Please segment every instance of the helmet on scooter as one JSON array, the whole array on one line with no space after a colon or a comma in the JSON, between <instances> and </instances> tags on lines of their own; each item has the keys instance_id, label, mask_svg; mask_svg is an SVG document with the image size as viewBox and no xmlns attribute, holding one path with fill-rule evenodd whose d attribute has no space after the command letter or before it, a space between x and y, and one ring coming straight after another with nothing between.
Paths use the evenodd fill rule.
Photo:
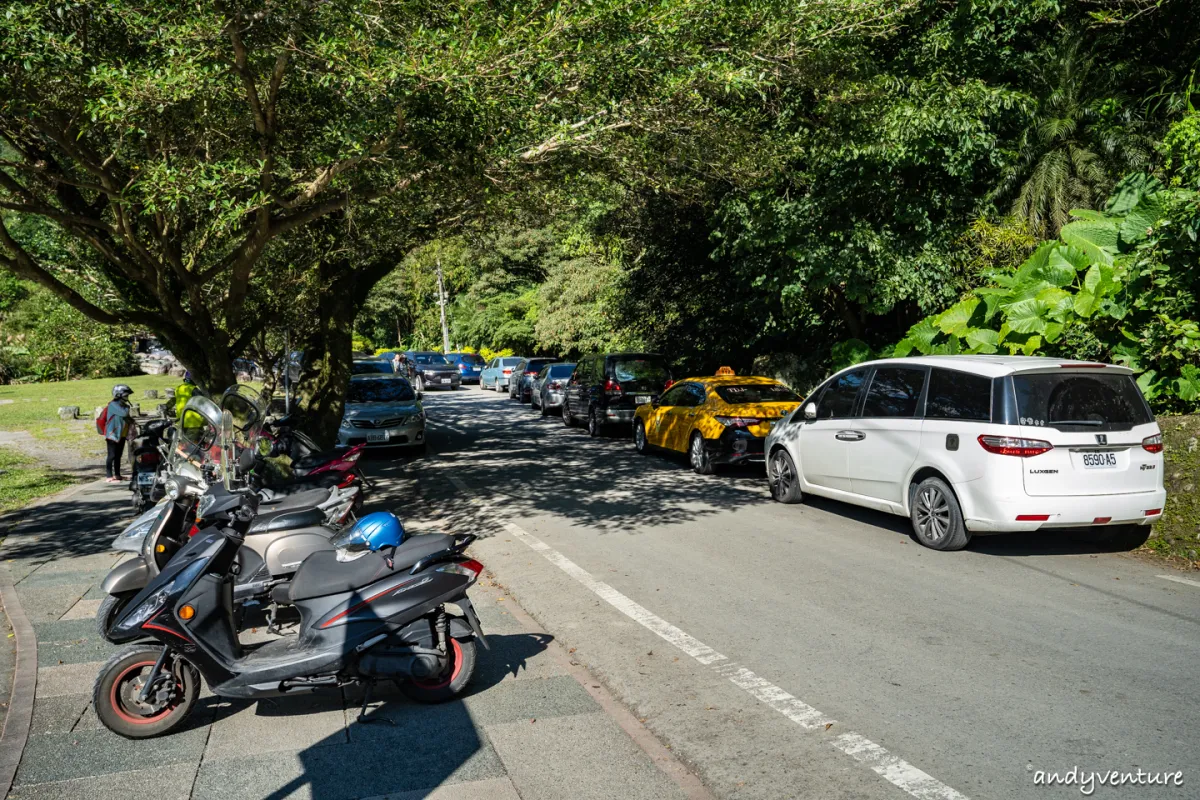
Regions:
<instances>
[{"instance_id":1,"label":"helmet on scooter","mask_svg":"<svg viewBox=\"0 0 1200 800\"><path fill-rule=\"evenodd\" d=\"M348 530L332 538L331 543L338 551L338 560L352 560L369 552L375 552L388 547L397 547L407 539L408 535L399 519L392 512L374 512L361 518Z\"/></svg>"}]
</instances>

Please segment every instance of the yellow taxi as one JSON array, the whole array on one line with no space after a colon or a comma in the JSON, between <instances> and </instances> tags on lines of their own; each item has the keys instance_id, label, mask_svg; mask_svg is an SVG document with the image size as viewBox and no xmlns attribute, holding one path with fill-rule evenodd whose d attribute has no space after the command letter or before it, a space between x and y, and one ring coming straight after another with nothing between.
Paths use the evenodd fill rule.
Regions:
<instances>
[{"instance_id":1,"label":"yellow taxi","mask_svg":"<svg viewBox=\"0 0 1200 800\"><path fill-rule=\"evenodd\" d=\"M645 453L654 447L687 453L692 467L697 473L710 474L715 465L762 461L764 457L764 442L774 423L789 414L800 405L802 398L782 383L771 378L752 376L737 376L727 367L722 367L715 376L687 378L676 382L654 402L636 408L634 423L634 443L638 452Z\"/></svg>"}]
</instances>

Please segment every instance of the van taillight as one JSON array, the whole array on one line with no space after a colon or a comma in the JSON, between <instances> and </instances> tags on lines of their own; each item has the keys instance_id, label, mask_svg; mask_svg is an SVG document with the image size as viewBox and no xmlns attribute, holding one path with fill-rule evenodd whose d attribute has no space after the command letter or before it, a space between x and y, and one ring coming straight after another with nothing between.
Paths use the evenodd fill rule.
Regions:
<instances>
[{"instance_id":1,"label":"van taillight","mask_svg":"<svg viewBox=\"0 0 1200 800\"><path fill-rule=\"evenodd\" d=\"M604 388L606 393L614 393L618 394L622 392L620 384L610 378L606 380L605 386Z\"/></svg>"},{"instance_id":2,"label":"van taillight","mask_svg":"<svg viewBox=\"0 0 1200 800\"><path fill-rule=\"evenodd\" d=\"M670 388L676 381L669 379L664 383L663 392Z\"/></svg>"},{"instance_id":3,"label":"van taillight","mask_svg":"<svg viewBox=\"0 0 1200 800\"><path fill-rule=\"evenodd\" d=\"M1143 439L1142 444L1143 449L1151 453L1161 453L1164 449L1163 439L1161 434L1157 434Z\"/></svg>"},{"instance_id":4,"label":"van taillight","mask_svg":"<svg viewBox=\"0 0 1200 800\"><path fill-rule=\"evenodd\" d=\"M1002 436L980 435L977 440L986 451L991 453L1025 458L1042 454L1053 449L1053 445L1048 441Z\"/></svg>"}]
</instances>

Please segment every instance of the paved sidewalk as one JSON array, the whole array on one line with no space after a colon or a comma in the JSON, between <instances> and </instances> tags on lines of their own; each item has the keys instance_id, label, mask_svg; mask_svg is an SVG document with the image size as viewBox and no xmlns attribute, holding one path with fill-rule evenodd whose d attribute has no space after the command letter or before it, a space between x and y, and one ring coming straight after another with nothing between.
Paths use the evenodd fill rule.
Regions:
<instances>
[{"instance_id":1,"label":"paved sidewalk","mask_svg":"<svg viewBox=\"0 0 1200 800\"><path fill-rule=\"evenodd\" d=\"M32 726L10 798L101 799L151 795L157 798L267 798L306 797L328 800L385 796L405 800L505 800L549 798L682 798L689 795L656 762L676 774L682 769L649 742L650 757L619 724L602 703L611 702L597 684L581 684L568 656L494 585L482 585L471 593L493 649L484 651L469 694L459 702L421 707L394 693L375 702L373 714L396 724L356 724L359 697L344 693L233 703L205 695L184 732L134 743L104 730L88 705L97 669L114 649L96 635L93 616L102 598L98 584L120 557L107 547L129 515L129 492L97 482L51 500L8 530L1 553L38 641L38 675Z\"/></svg>"}]
</instances>

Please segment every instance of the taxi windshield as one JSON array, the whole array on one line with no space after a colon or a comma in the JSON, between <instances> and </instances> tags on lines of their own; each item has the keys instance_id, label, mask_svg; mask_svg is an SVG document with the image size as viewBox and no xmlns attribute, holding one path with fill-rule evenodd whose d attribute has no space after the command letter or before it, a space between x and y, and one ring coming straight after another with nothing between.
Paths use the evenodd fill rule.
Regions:
<instances>
[{"instance_id":1,"label":"taxi windshield","mask_svg":"<svg viewBox=\"0 0 1200 800\"><path fill-rule=\"evenodd\" d=\"M714 389L719 397L725 402L731 404L760 403L787 402L799 402L801 397L782 384L744 384L719 386Z\"/></svg>"}]
</instances>

